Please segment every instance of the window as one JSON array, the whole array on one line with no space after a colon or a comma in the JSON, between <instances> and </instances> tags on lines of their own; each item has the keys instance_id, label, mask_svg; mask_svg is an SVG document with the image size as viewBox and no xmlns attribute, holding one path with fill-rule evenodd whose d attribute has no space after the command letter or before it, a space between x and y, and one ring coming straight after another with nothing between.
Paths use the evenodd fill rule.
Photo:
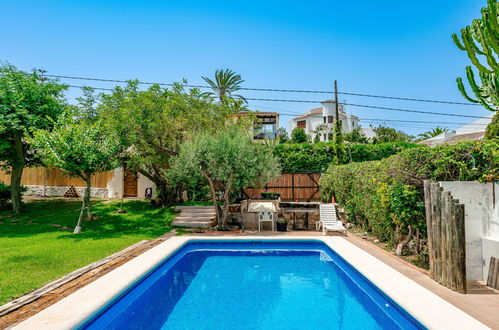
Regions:
<instances>
[{"instance_id":1,"label":"window","mask_svg":"<svg viewBox=\"0 0 499 330\"><path fill-rule=\"evenodd\" d=\"M324 123L326 123L326 117L325 116L323 117Z\"/></svg>"},{"instance_id":2,"label":"window","mask_svg":"<svg viewBox=\"0 0 499 330\"><path fill-rule=\"evenodd\" d=\"M303 121L298 121L297 124L297 128L304 128L305 130L306 126L306 120L301 120Z\"/></svg>"},{"instance_id":3,"label":"window","mask_svg":"<svg viewBox=\"0 0 499 330\"><path fill-rule=\"evenodd\" d=\"M328 139L329 141L333 141L333 133L328 133Z\"/></svg>"},{"instance_id":4,"label":"window","mask_svg":"<svg viewBox=\"0 0 499 330\"><path fill-rule=\"evenodd\" d=\"M352 121L352 127L355 128L355 123L356 122Z\"/></svg>"},{"instance_id":5,"label":"window","mask_svg":"<svg viewBox=\"0 0 499 330\"><path fill-rule=\"evenodd\" d=\"M323 134L324 141L328 140L327 139L327 135L325 134Z\"/></svg>"},{"instance_id":6,"label":"window","mask_svg":"<svg viewBox=\"0 0 499 330\"><path fill-rule=\"evenodd\" d=\"M333 123L334 121L334 117L332 116L328 116L328 123Z\"/></svg>"}]
</instances>

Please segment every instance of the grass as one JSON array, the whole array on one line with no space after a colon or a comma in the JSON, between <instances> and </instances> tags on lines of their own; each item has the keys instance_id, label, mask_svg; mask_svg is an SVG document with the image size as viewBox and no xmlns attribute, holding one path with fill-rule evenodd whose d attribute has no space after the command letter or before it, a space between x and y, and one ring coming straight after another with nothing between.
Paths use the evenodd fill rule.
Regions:
<instances>
[{"instance_id":1,"label":"grass","mask_svg":"<svg viewBox=\"0 0 499 330\"><path fill-rule=\"evenodd\" d=\"M174 217L173 208L151 208L147 202L139 201L125 201L124 208L128 213L116 214L120 202L108 202L100 201L94 202L93 212L98 219L83 222L83 232L77 235L59 228L63 227L75 228L82 201L60 200L35 200L26 204L24 213L17 216L10 215L8 211L0 211L0 305L39 287L68 273L107 256L141 240L155 238L172 229L170 224Z\"/></svg>"}]
</instances>

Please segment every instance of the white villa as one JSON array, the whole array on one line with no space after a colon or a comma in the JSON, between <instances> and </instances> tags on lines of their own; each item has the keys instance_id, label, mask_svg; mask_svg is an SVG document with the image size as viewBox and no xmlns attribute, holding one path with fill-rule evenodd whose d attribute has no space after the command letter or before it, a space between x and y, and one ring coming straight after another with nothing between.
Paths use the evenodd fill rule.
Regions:
<instances>
[{"instance_id":1,"label":"white villa","mask_svg":"<svg viewBox=\"0 0 499 330\"><path fill-rule=\"evenodd\" d=\"M306 133L313 138L317 135L319 135L320 141L327 141L331 140L335 121L335 102L332 100L328 100L321 102L322 107L312 109L303 114L290 120L290 129L291 131L296 128L304 128ZM342 104L339 104L339 116L342 123L342 129L344 133L349 133L354 129L360 126L358 117L346 112ZM362 128L363 133L369 138L374 136L374 132L369 128Z\"/></svg>"}]
</instances>

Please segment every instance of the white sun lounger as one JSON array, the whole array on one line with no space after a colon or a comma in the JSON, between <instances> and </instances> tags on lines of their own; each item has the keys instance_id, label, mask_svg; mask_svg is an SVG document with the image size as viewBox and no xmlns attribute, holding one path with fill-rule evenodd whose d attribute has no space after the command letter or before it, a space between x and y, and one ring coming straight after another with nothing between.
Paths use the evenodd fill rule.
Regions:
<instances>
[{"instance_id":1,"label":"white sun lounger","mask_svg":"<svg viewBox=\"0 0 499 330\"><path fill-rule=\"evenodd\" d=\"M320 204L320 220L316 224L316 229L318 230L323 229L323 234L326 235L327 231L338 231L343 233L346 235L347 232L341 221L337 219L336 210L334 204Z\"/></svg>"}]
</instances>

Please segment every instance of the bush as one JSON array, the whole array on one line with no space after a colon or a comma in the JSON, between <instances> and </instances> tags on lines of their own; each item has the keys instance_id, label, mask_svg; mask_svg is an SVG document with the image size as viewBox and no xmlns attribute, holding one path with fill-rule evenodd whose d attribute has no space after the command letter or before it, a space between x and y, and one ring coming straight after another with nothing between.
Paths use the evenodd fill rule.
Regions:
<instances>
[{"instance_id":1,"label":"bush","mask_svg":"<svg viewBox=\"0 0 499 330\"><path fill-rule=\"evenodd\" d=\"M0 210L2 209L6 209L10 206L11 198L11 192L10 185L7 185L1 182L0 183ZM23 186L21 186L21 193L27 190L27 188Z\"/></svg>"},{"instance_id":2,"label":"bush","mask_svg":"<svg viewBox=\"0 0 499 330\"><path fill-rule=\"evenodd\" d=\"M344 165L330 166L326 173L321 177L320 184L322 198L329 200L334 193L337 202L344 207L349 216L349 220L375 236L380 240L396 245L404 241L411 230L424 235L426 231L426 224L424 220L424 210L422 186L425 179L436 181L447 181L458 180L465 181L498 179L499 145L497 141L486 142L465 142L454 145L445 145L433 148L425 147L407 149L398 154L379 161L371 161Z\"/></svg>"},{"instance_id":3,"label":"bush","mask_svg":"<svg viewBox=\"0 0 499 330\"><path fill-rule=\"evenodd\" d=\"M283 172L324 172L334 159L334 152L333 143L322 143L280 144L274 148L274 155L279 159ZM391 156L409 148L414 148L420 146L412 143L398 142L400 143L362 144L344 144L344 148L343 157L340 161L341 164L348 164L348 163L378 160Z\"/></svg>"},{"instance_id":4,"label":"bush","mask_svg":"<svg viewBox=\"0 0 499 330\"><path fill-rule=\"evenodd\" d=\"M4 184L0 182L0 209L5 209L9 204L11 196L10 187L9 185Z\"/></svg>"}]
</instances>

